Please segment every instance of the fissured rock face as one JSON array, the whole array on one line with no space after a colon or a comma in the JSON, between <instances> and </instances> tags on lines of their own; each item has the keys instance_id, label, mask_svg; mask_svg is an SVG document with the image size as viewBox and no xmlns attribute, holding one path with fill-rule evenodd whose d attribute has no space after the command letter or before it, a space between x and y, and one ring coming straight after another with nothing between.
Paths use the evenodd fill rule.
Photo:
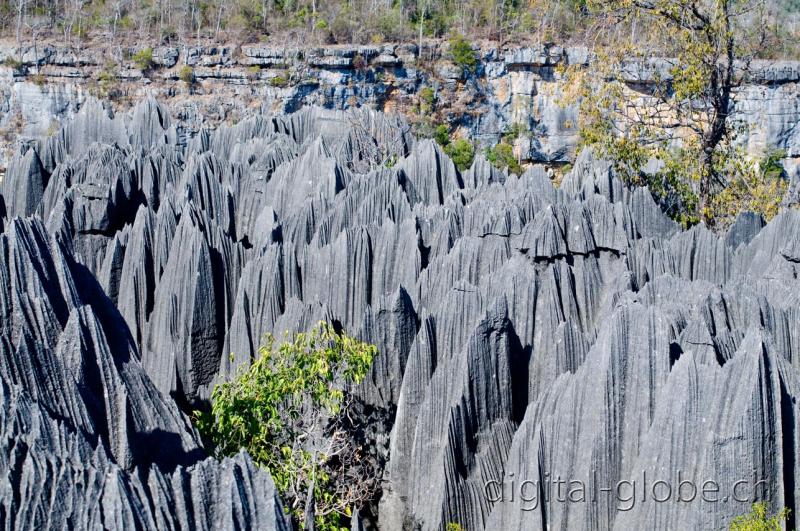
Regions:
<instances>
[{"instance_id":1,"label":"fissured rock face","mask_svg":"<svg viewBox=\"0 0 800 531\"><path fill-rule=\"evenodd\" d=\"M50 514L51 527L167 527L283 529L282 507L268 474L255 468L246 453L220 463L206 457L183 409L207 401L212 387L252 361L264 334L302 331L323 318L378 346L379 354L368 376L354 391L368 410L389 412L386 423L369 429L375 443L364 454L386 465L377 516L382 529L438 529L453 521L468 529L663 529L724 528L758 498L775 507L798 508L799 374L798 280L800 213L789 209L765 225L761 218L747 213L721 238L701 226L685 231L661 214L647 190L623 187L608 164L583 151L557 189L538 165L518 177L497 171L479 154L469 171L460 172L434 142L411 138L402 122L376 112L305 109L290 115L253 114L237 124L185 137L163 104L148 98L129 113L114 114L92 102L52 137L20 147L3 182L0 263L0 465L4 482L0 504L12 527L38 527L37 515ZM519 55L524 65L541 58Z\"/></svg>"},{"instance_id":2,"label":"fissured rock face","mask_svg":"<svg viewBox=\"0 0 800 531\"><path fill-rule=\"evenodd\" d=\"M538 46L502 46L489 42L473 44L478 60L476 72L472 75L450 61L447 41L429 40L419 44L343 45L297 48L264 44L153 46L153 68L143 73L130 58L139 48L122 49L100 45L70 47L57 42L0 46L0 62L8 58L21 63L19 70L0 66L0 123L5 135L0 141L0 168L8 167L15 140L52 134L64 119L74 116L90 95L112 97L118 110L125 110L155 94L175 119L178 133L196 134L201 128L239 121L256 109L273 113L292 113L308 105L342 110L361 107L397 112L409 118L419 118L420 89L434 89L437 120L453 124L464 135L484 146L492 145L513 126L531 132L517 139L514 152L524 161L558 164L573 161L578 140L577 105L562 105L567 84L557 67L574 64L590 68L595 59L587 47L546 44ZM767 148L785 149L793 173L800 156L800 136L795 125L800 118L798 88L800 61L754 61L752 80L735 94L734 118L742 123L740 141L757 157ZM648 85L656 79L669 79L674 63L666 57L645 61L630 61L622 72L633 90L629 101L633 105L648 105ZM183 69L191 68L192 85L180 80Z\"/></svg>"}]
</instances>

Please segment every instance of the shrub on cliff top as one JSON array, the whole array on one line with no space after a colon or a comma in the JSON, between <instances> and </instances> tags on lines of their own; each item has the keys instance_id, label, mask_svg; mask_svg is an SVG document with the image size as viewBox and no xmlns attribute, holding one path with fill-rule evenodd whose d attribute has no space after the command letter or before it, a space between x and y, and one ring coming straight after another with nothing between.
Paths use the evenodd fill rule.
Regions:
<instances>
[{"instance_id":1,"label":"shrub on cliff top","mask_svg":"<svg viewBox=\"0 0 800 531\"><path fill-rule=\"evenodd\" d=\"M464 71L474 74L477 70L478 58L469 41L463 35L457 34L450 41L450 53L454 63L464 69Z\"/></svg>"}]
</instances>

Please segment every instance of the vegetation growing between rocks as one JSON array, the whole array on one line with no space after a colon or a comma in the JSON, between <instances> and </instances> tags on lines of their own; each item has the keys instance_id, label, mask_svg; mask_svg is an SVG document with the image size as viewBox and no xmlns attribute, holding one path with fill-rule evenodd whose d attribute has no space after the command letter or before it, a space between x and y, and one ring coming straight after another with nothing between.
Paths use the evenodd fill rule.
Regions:
<instances>
[{"instance_id":1,"label":"vegetation growing between rocks","mask_svg":"<svg viewBox=\"0 0 800 531\"><path fill-rule=\"evenodd\" d=\"M464 137L455 138L451 135L448 125L440 124L435 127L431 136L443 149L445 153L449 156L455 165L460 171L464 171L470 168L474 159L475 149L474 144Z\"/></svg>"},{"instance_id":2,"label":"vegetation growing between rocks","mask_svg":"<svg viewBox=\"0 0 800 531\"><path fill-rule=\"evenodd\" d=\"M477 71L478 58L469 41L463 35L457 34L449 41L450 51L453 62L464 70L464 72L473 74Z\"/></svg>"},{"instance_id":3,"label":"vegetation growing between rocks","mask_svg":"<svg viewBox=\"0 0 800 531\"><path fill-rule=\"evenodd\" d=\"M371 499L377 489L379 478L371 463L365 459L356 434L357 428L347 416L353 402L348 387L359 383L365 376L377 352L375 346L364 343L334 329L332 325L322 322L307 333L299 333L277 345L274 336L267 335L258 357L247 370L242 371L232 380L218 385L213 389L211 412L195 414L198 427L211 444L217 457L234 455L244 448L258 464L268 469L286 504L286 509L296 522L303 522L309 492L313 492L313 512L316 526L325 531L342 527L351 510Z\"/></svg>"},{"instance_id":4,"label":"vegetation growing between rocks","mask_svg":"<svg viewBox=\"0 0 800 531\"><path fill-rule=\"evenodd\" d=\"M192 67L188 65L185 65L181 67L178 75L179 79L188 85L191 85L194 81L194 71Z\"/></svg>"},{"instance_id":5,"label":"vegetation growing between rocks","mask_svg":"<svg viewBox=\"0 0 800 531\"><path fill-rule=\"evenodd\" d=\"M767 504L763 502L753 503L751 512L745 515L738 516L731 522L730 531L781 531L783 522L787 520L789 516L789 509L784 508L774 515L769 515L767 509Z\"/></svg>"},{"instance_id":6,"label":"vegetation growing between rocks","mask_svg":"<svg viewBox=\"0 0 800 531\"><path fill-rule=\"evenodd\" d=\"M140 50L133 55L132 59L135 65L142 71L146 71L152 68L154 64L153 57L153 49L148 47Z\"/></svg>"},{"instance_id":7,"label":"vegetation growing between rocks","mask_svg":"<svg viewBox=\"0 0 800 531\"><path fill-rule=\"evenodd\" d=\"M768 151L763 162L749 157L735 139L739 124L734 123L730 113L735 90L757 72L752 64L776 38L768 23L769 15L766 4L761 0L712 0L701 4L688 0L657 0L645 2L625 0L600 1L590 0L587 5L598 16L598 27L607 32L632 20L644 21L661 32L674 59L669 63L661 62L645 49L622 42L599 50L591 68L571 67L562 71L572 81L573 91L565 96L565 102L580 102L580 137L582 145L591 147L613 163L619 176L629 184L648 186L667 213L686 227L701 222L724 229L741 209L752 209L768 218L774 216L786 186L781 171L774 171L780 160ZM637 90L637 82L644 78L653 89L645 93ZM644 104L632 105L633 100L640 100Z\"/></svg>"}]
</instances>

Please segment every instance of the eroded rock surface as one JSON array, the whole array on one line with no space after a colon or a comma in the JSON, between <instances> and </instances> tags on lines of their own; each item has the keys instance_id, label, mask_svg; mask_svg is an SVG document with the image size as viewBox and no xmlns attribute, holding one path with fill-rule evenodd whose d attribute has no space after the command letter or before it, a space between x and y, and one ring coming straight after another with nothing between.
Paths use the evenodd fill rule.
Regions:
<instances>
[{"instance_id":1,"label":"eroded rock surface","mask_svg":"<svg viewBox=\"0 0 800 531\"><path fill-rule=\"evenodd\" d=\"M150 99L125 116L90 105L56 135L20 149L1 188L5 211L0 238L0 385L3 485L0 506L13 527L120 527L283 528L279 504L268 476L243 455L220 463L206 459L183 410L207 401L213 385L253 361L263 334L302 331L321 318L337 323L381 350L368 376L355 391L366 406L392 413L389 425L375 433L375 449L387 460L377 522L385 529L438 529L453 521L468 529L720 529L761 498L774 507L798 508L800 318L800 212L788 209L766 225L758 216L745 215L721 238L701 226L685 231L661 214L647 190L623 187L609 166L585 151L557 189L540 166L516 176L495 170L479 155L471 169L460 173L434 142L414 140L382 114L305 109L292 115L261 115L181 141L166 110ZM678 488L677 470L700 490L707 480L719 485L719 501L686 502L623 501L591 489L662 480ZM734 501L730 491L739 480L749 481ZM514 55L520 64L547 59ZM584 484L582 500L570 482ZM54 510L55 497L68 501Z\"/></svg>"}]
</instances>

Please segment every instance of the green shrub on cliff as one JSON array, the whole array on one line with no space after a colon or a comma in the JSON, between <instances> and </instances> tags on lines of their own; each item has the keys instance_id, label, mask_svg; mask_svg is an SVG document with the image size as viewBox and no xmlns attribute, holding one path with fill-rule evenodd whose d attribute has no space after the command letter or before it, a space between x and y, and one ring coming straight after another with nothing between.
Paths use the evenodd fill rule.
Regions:
<instances>
[{"instance_id":1,"label":"green shrub on cliff","mask_svg":"<svg viewBox=\"0 0 800 531\"><path fill-rule=\"evenodd\" d=\"M467 170L471 165L474 158L474 145L468 140L464 138L459 138L449 144L445 149L445 151L452 160L458 169L462 171Z\"/></svg>"},{"instance_id":2,"label":"green shrub on cliff","mask_svg":"<svg viewBox=\"0 0 800 531\"><path fill-rule=\"evenodd\" d=\"M143 71L146 71L152 68L154 64L153 59L153 49L149 47L140 50L135 53L132 57L132 59L137 68Z\"/></svg>"},{"instance_id":3,"label":"green shrub on cliff","mask_svg":"<svg viewBox=\"0 0 800 531\"><path fill-rule=\"evenodd\" d=\"M453 139L450 133L449 127L445 124L440 124L433 129L432 137L443 149L460 171L464 171L470 167L474 158L474 152L475 148L472 142L465 138L459 138Z\"/></svg>"},{"instance_id":4,"label":"green shrub on cliff","mask_svg":"<svg viewBox=\"0 0 800 531\"><path fill-rule=\"evenodd\" d=\"M181 67L178 75L179 79L188 85L191 85L194 81L194 71L191 66L185 65Z\"/></svg>"},{"instance_id":5,"label":"green shrub on cliff","mask_svg":"<svg viewBox=\"0 0 800 531\"><path fill-rule=\"evenodd\" d=\"M457 34L449 41L449 48L450 54L454 63L462 68L465 72L476 73L478 62L478 57L471 44L463 35Z\"/></svg>"},{"instance_id":6,"label":"green shrub on cliff","mask_svg":"<svg viewBox=\"0 0 800 531\"><path fill-rule=\"evenodd\" d=\"M503 140L491 148L487 149L486 156L487 160L495 166L500 169L508 168L509 172L516 174L522 174L522 167L513 152L513 148L510 144Z\"/></svg>"}]
</instances>

